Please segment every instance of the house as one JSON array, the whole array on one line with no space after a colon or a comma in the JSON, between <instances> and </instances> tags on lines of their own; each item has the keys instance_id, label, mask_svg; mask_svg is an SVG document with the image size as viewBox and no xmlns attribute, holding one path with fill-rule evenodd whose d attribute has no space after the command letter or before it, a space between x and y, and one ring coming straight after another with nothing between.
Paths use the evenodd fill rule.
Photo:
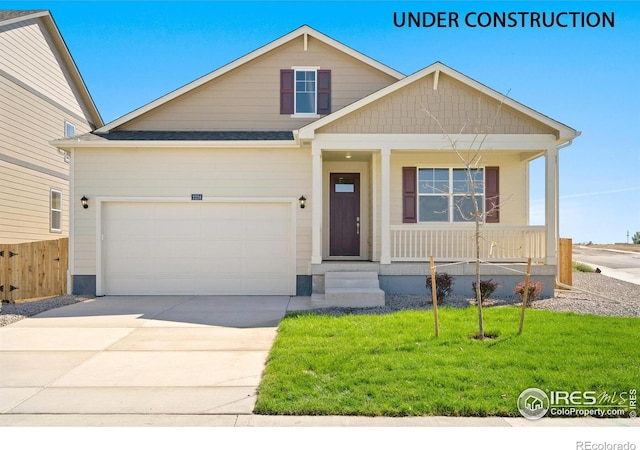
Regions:
<instances>
[{"instance_id":1,"label":"house","mask_svg":"<svg viewBox=\"0 0 640 450\"><path fill-rule=\"evenodd\" d=\"M531 274L552 293L558 258L558 149L570 144L579 132L521 104L438 62L412 75L404 75L307 26L302 27L90 133L54 142L61 149L71 152L72 189L71 273L74 292L102 295L135 294L237 294L312 295L321 303L323 294L341 292L359 305L363 293L424 293L430 255L438 262L466 262L474 258L472 239L475 225L467 220L473 204L467 192L475 185L477 205L488 213L483 228L482 257L492 264L483 267L483 273L502 283L507 295L524 276L516 272L530 256L535 263ZM546 225L530 226L528 222L528 165L535 158L544 158L546 170ZM441 268L456 277L455 288L468 295L474 268L465 263ZM482 160L472 171L475 182L466 184L464 166L452 147L451 135L461 155L481 150ZM88 209L80 208L81 197L88 199Z\"/></svg>"},{"instance_id":2,"label":"house","mask_svg":"<svg viewBox=\"0 0 640 450\"><path fill-rule=\"evenodd\" d=\"M541 409L544 407L543 402L542 400L537 397L530 395L525 401L525 405L531 412L536 411Z\"/></svg>"},{"instance_id":3,"label":"house","mask_svg":"<svg viewBox=\"0 0 640 450\"><path fill-rule=\"evenodd\" d=\"M69 181L70 177L69 154L48 143L53 139L76 134L84 134L103 125L101 118L50 13L46 11L14 11L0 10L0 230L0 243L7 244L56 239L69 235Z\"/></svg>"}]
</instances>

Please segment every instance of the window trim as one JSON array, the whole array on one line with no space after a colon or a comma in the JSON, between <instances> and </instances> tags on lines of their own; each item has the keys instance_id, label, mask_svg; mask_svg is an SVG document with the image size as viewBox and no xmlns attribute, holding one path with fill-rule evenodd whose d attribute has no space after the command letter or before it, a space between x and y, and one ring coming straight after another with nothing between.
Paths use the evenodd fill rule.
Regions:
<instances>
[{"instance_id":1,"label":"window trim","mask_svg":"<svg viewBox=\"0 0 640 450\"><path fill-rule=\"evenodd\" d=\"M428 166L416 166L416 223L421 224L470 224L474 222L473 220L465 220L455 221L454 201L455 197L461 197L466 194L456 194L453 190L453 176L454 170L466 170L466 168L446 165L432 165ZM448 184L449 192L445 194L428 194L420 193L420 169L447 169L449 173L448 180ZM420 197L444 197L447 196L447 220L439 221L426 221L420 220ZM483 216L486 214L486 207L485 203L486 197L486 166L481 166L472 170L478 170L482 171L482 180L483 190L480 203ZM476 194L477 198L480 195Z\"/></svg>"},{"instance_id":2,"label":"window trim","mask_svg":"<svg viewBox=\"0 0 640 450\"><path fill-rule=\"evenodd\" d=\"M63 202L63 195L61 189L54 188L50 188L50 194L49 198L50 202L50 233L61 233L63 225L62 221L63 217L63 210L62 206ZM59 194L60 198L60 209L53 209L53 197L54 193ZM54 228L53 223L54 212L59 213L60 217L60 228Z\"/></svg>"},{"instance_id":3,"label":"window trim","mask_svg":"<svg viewBox=\"0 0 640 450\"><path fill-rule=\"evenodd\" d=\"M294 83L293 96L294 102L293 109L294 113L291 114L291 118L320 118L320 115L317 113L318 109L318 70L320 70L320 66L292 66L291 68L294 72ZM314 72L315 76L314 106L313 112L307 113L301 113L297 112L297 77L297 72Z\"/></svg>"},{"instance_id":4,"label":"window trim","mask_svg":"<svg viewBox=\"0 0 640 450\"><path fill-rule=\"evenodd\" d=\"M75 136L76 134L76 128L74 124L66 120L64 122L64 136L65 138L69 138ZM73 134L68 134L68 127L72 127L73 131Z\"/></svg>"}]
</instances>

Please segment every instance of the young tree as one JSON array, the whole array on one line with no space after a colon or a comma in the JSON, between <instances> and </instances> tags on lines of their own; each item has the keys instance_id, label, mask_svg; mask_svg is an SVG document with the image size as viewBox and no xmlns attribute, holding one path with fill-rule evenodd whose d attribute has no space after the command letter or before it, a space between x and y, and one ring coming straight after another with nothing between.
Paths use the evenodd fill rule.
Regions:
<instances>
[{"instance_id":1,"label":"young tree","mask_svg":"<svg viewBox=\"0 0 640 450\"><path fill-rule=\"evenodd\" d=\"M635 244L640 244L640 231L639 231L635 233L632 238L632 242Z\"/></svg>"},{"instance_id":2,"label":"young tree","mask_svg":"<svg viewBox=\"0 0 640 450\"><path fill-rule=\"evenodd\" d=\"M486 140L497 120L504 102L504 97L496 109L495 113L486 129L478 129L475 133L471 143L463 145L459 143L459 138L465 130L466 125L462 126L457 136L452 136L445 128L439 119L426 107L422 105L424 111L437 125L449 143L450 149L455 153L465 169L467 184L469 191L454 202L454 206L464 220L473 221L475 226L474 230L475 270L475 294L478 313L478 339L485 340L480 276L482 229L487 216L495 212L498 207L498 198L487 198L485 209L479 203L479 191L485 192L482 182L482 174L481 170L482 152ZM467 208L470 200L471 204L471 211Z\"/></svg>"}]
</instances>

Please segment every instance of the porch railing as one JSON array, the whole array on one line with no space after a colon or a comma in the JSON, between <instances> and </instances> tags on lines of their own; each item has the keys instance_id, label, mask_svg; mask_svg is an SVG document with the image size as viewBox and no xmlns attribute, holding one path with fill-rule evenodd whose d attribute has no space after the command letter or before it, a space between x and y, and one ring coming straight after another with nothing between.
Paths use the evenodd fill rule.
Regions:
<instances>
[{"instance_id":1,"label":"porch railing","mask_svg":"<svg viewBox=\"0 0 640 450\"><path fill-rule=\"evenodd\" d=\"M394 225L390 226L391 238L391 261L428 261L431 256L440 261L463 261L475 259L475 227L466 225L448 224L443 226L423 225ZM480 248L482 259L493 261L524 261L530 257L535 261L542 261L545 257L546 226L512 226L486 225L481 228Z\"/></svg>"}]
</instances>

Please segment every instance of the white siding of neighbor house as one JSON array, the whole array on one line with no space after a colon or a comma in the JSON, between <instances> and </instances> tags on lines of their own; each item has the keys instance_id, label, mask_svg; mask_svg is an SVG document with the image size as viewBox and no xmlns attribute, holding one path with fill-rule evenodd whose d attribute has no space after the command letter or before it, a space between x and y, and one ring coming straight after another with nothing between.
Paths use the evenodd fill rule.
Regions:
<instances>
[{"instance_id":1,"label":"white siding of neighbor house","mask_svg":"<svg viewBox=\"0 0 640 450\"><path fill-rule=\"evenodd\" d=\"M5 244L54 239L68 236L69 232L69 182L65 180L22 167L0 160L0 242ZM50 189L62 191L62 230L58 232L50 232Z\"/></svg>"},{"instance_id":2,"label":"white siding of neighbor house","mask_svg":"<svg viewBox=\"0 0 640 450\"><path fill-rule=\"evenodd\" d=\"M189 199L192 193L202 194L205 199L217 197L265 197L298 198L302 195L311 199L311 152L299 149L200 149L178 148L156 149L132 149L110 148L106 149L82 149L73 152L73 163L75 172L74 191L76 197L87 195L90 204L88 209L76 208L75 217L74 264L70 272L75 275L96 275L96 218L95 197L164 197ZM311 249L311 207L303 209L296 208L296 272L301 275L308 274Z\"/></svg>"},{"instance_id":3,"label":"white siding of neighbor house","mask_svg":"<svg viewBox=\"0 0 640 450\"><path fill-rule=\"evenodd\" d=\"M45 62L35 75L28 72L31 66L27 65L19 72L15 66L6 67L14 62L2 53L7 47L6 31L0 33L2 44L0 68L7 72L13 71L15 76L25 76L20 81L22 85L0 75L0 243L13 243L54 239L69 236L69 164L64 161L64 155L48 141L64 137L66 120L76 127L76 134L87 133L91 128L86 120L81 120L68 110L81 111L77 103L73 109L69 102L76 97L66 98L63 109L50 95L56 94L53 89L54 81L67 83L65 78L48 80L53 84L39 83L38 78L46 79L49 71L48 61L55 58L51 53L50 58L43 57ZM50 232L50 192L52 188L63 192L62 232ZM19 28L11 32L12 39L16 39L18 33L26 30ZM33 56L41 57L43 53L34 51ZM35 24L26 29L37 28ZM18 52L11 46L13 53ZM26 49L25 54L32 50Z\"/></svg>"},{"instance_id":4,"label":"white siding of neighbor house","mask_svg":"<svg viewBox=\"0 0 640 450\"><path fill-rule=\"evenodd\" d=\"M36 19L29 19L0 27L0 68L12 76L20 80L34 89L50 98L71 111L81 116L86 115L83 111L79 97L59 56L48 32L40 20Z\"/></svg>"},{"instance_id":5,"label":"white siding of neighbor house","mask_svg":"<svg viewBox=\"0 0 640 450\"><path fill-rule=\"evenodd\" d=\"M307 51L303 47L303 36L293 40L153 110L121 126L120 130L295 130L316 119L302 119L280 114L280 69L289 69L293 66L310 66L331 70L331 91L332 111L335 111L397 81L390 76L309 36Z\"/></svg>"}]
</instances>

